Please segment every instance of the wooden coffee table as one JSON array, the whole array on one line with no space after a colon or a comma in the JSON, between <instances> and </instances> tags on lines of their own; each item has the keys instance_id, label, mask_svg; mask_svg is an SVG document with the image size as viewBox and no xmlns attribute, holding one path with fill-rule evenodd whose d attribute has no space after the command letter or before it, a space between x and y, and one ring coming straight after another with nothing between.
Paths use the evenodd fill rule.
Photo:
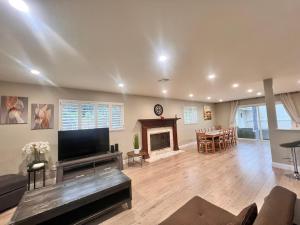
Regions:
<instances>
[{"instance_id":1,"label":"wooden coffee table","mask_svg":"<svg viewBox=\"0 0 300 225\"><path fill-rule=\"evenodd\" d=\"M9 224L12 225L45 224L57 225L60 224L85 224L112 209L127 203L129 209L131 206L131 201L132 197L131 186L131 182L130 178L123 174L120 170L115 169L108 172L91 175L67 181L61 183L25 193L16 210Z\"/></svg>"},{"instance_id":2,"label":"wooden coffee table","mask_svg":"<svg viewBox=\"0 0 300 225\"><path fill-rule=\"evenodd\" d=\"M135 151L129 151L131 152L127 152L128 163L127 161L128 167L130 163L130 159L132 159L133 166L135 164L135 160L136 156L138 158L140 158L140 162L141 168L144 160L144 158L146 154L143 152L141 151L137 154L133 152Z\"/></svg>"}]
</instances>

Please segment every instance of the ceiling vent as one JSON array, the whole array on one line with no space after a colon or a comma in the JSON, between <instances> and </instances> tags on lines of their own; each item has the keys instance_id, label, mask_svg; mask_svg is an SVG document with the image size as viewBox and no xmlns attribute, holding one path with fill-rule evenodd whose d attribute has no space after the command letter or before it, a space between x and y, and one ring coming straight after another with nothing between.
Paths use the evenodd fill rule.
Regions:
<instances>
[{"instance_id":1,"label":"ceiling vent","mask_svg":"<svg viewBox=\"0 0 300 225\"><path fill-rule=\"evenodd\" d=\"M161 78L163 79L159 79L158 82L162 82L163 83L170 81L170 79L168 78Z\"/></svg>"}]
</instances>

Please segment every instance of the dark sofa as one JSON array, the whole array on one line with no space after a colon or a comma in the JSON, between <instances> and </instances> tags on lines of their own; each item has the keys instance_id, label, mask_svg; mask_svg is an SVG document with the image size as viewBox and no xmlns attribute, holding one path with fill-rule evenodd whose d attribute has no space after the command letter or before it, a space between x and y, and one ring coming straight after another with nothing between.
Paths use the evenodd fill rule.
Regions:
<instances>
[{"instance_id":1,"label":"dark sofa","mask_svg":"<svg viewBox=\"0 0 300 225\"><path fill-rule=\"evenodd\" d=\"M242 210L237 216L197 196L193 198L160 224L161 225L252 225L250 224L259 225L293 225L293 221L295 224L295 218L294 214L297 196L296 194L283 187L277 186L271 190L270 194L266 197L263 205L258 214L256 204L254 203Z\"/></svg>"},{"instance_id":2,"label":"dark sofa","mask_svg":"<svg viewBox=\"0 0 300 225\"><path fill-rule=\"evenodd\" d=\"M13 207L17 205L22 197L26 190L27 184L27 180L25 176L14 174L8 174L10 175L6 175L0 176L0 212Z\"/></svg>"}]
</instances>

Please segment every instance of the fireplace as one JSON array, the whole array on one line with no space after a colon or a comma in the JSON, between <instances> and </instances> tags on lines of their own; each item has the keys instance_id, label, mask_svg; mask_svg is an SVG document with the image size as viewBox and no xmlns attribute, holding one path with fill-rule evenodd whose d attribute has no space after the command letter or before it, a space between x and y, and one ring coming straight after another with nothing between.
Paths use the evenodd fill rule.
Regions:
<instances>
[{"instance_id":1,"label":"fireplace","mask_svg":"<svg viewBox=\"0 0 300 225\"><path fill-rule=\"evenodd\" d=\"M155 134L164 133L168 132L169 134L169 146L165 148L168 148L175 151L179 149L178 145L177 132L177 121L181 118L166 118L162 119L140 119L139 122L141 123L142 127L142 150L145 154L145 158L149 158L152 151L153 153L159 151L154 150L153 152L152 149L150 135Z\"/></svg>"},{"instance_id":2,"label":"fireplace","mask_svg":"<svg viewBox=\"0 0 300 225\"><path fill-rule=\"evenodd\" d=\"M151 134L150 135L150 143L151 151L161 150L162 149L169 148L170 146L170 132L161 132L163 133Z\"/></svg>"}]
</instances>

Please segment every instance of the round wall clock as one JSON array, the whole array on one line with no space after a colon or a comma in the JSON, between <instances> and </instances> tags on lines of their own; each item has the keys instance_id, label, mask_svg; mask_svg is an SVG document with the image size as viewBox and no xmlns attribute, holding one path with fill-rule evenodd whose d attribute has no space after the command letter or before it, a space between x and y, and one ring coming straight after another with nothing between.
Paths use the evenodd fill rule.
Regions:
<instances>
[{"instance_id":1,"label":"round wall clock","mask_svg":"<svg viewBox=\"0 0 300 225\"><path fill-rule=\"evenodd\" d=\"M161 116L163 113L163 106L159 104L156 104L154 107L154 112L157 116Z\"/></svg>"}]
</instances>

